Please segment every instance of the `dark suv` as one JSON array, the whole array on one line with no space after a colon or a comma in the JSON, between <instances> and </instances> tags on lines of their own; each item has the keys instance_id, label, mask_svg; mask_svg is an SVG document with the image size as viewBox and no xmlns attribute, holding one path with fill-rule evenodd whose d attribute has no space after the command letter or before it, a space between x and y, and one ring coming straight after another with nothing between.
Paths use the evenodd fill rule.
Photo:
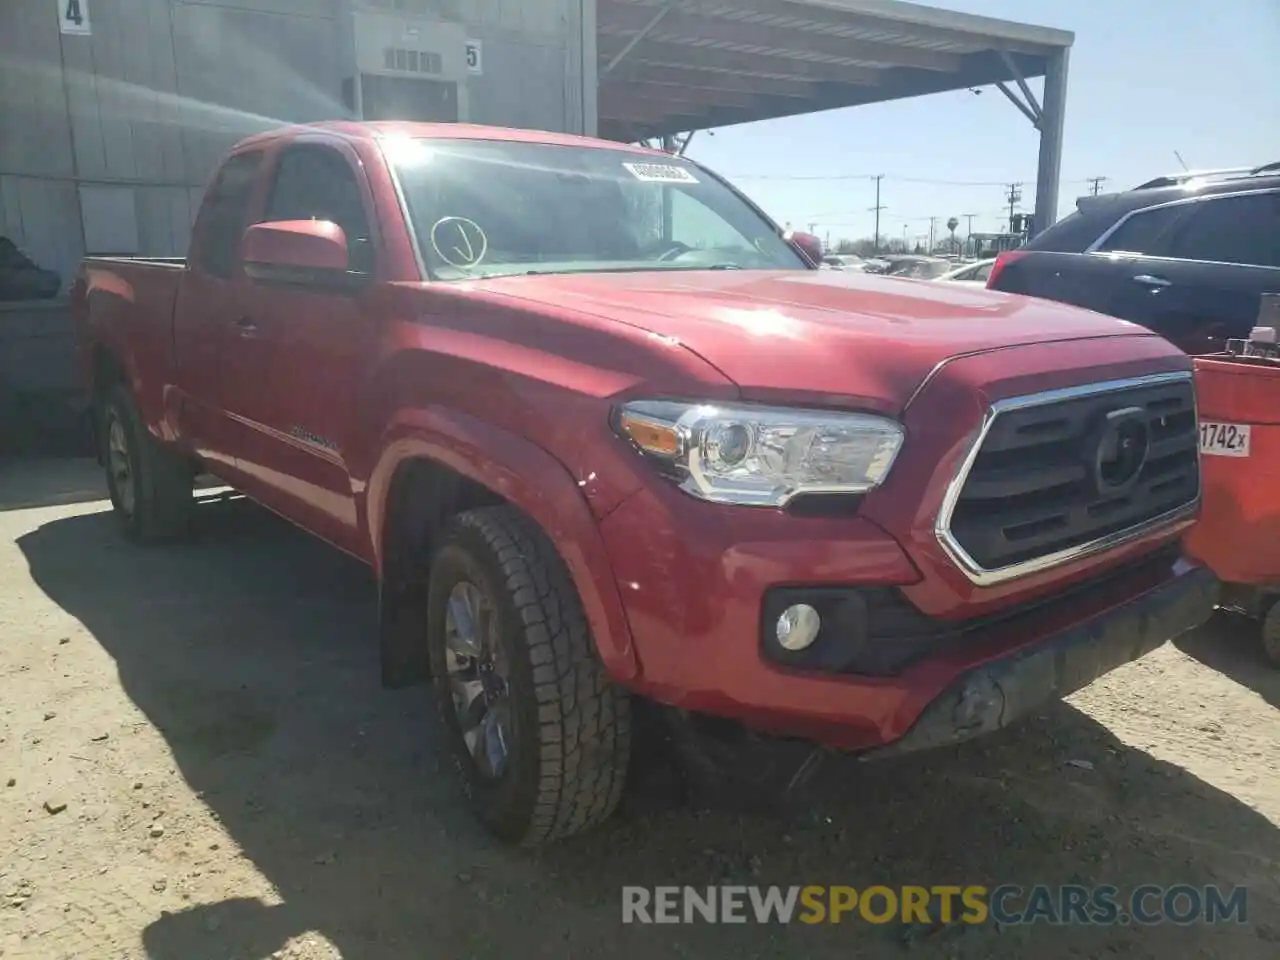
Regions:
<instances>
[{"instance_id":1,"label":"dark suv","mask_svg":"<svg viewBox=\"0 0 1280 960\"><path fill-rule=\"evenodd\" d=\"M1025 248L1001 254L991 272L987 288L1071 303L1134 322L1160 333L1188 353L1199 354L1221 350L1227 338L1247 337L1259 314L1260 294L1280 292L1280 163L1251 169L1193 176L1162 177L1123 193L1079 199L1076 211L1032 240Z\"/></svg>"}]
</instances>

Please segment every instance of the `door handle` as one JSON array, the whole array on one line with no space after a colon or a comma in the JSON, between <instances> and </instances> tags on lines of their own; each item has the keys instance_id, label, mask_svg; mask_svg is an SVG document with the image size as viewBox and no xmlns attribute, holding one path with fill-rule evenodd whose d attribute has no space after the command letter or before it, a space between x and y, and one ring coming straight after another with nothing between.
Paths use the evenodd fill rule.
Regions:
<instances>
[{"instance_id":1,"label":"door handle","mask_svg":"<svg viewBox=\"0 0 1280 960\"><path fill-rule=\"evenodd\" d=\"M1158 290L1172 286L1172 282L1162 277L1144 274L1132 277L1133 281L1153 289Z\"/></svg>"}]
</instances>

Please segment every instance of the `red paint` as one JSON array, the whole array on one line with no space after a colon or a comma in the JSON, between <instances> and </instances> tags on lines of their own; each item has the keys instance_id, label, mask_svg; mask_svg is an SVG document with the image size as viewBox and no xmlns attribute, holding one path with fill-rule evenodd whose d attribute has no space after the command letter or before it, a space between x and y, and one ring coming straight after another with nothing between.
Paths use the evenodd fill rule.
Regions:
<instances>
[{"instance_id":1,"label":"red paint","mask_svg":"<svg viewBox=\"0 0 1280 960\"><path fill-rule=\"evenodd\" d=\"M816 266L823 260L823 245L821 239L812 234L798 231L788 231L783 237L799 249L810 263Z\"/></svg>"},{"instance_id":2,"label":"red paint","mask_svg":"<svg viewBox=\"0 0 1280 960\"><path fill-rule=\"evenodd\" d=\"M1187 538L1186 552L1205 563L1226 583L1271 588L1280 587L1280 513L1277 495L1280 465L1280 363L1260 358L1198 357L1194 359L1200 421L1250 426L1250 449L1247 458L1202 454L1203 518Z\"/></svg>"},{"instance_id":3,"label":"red paint","mask_svg":"<svg viewBox=\"0 0 1280 960\"><path fill-rule=\"evenodd\" d=\"M994 283L996 279L1005 268L1011 263L1027 254L1026 250L1012 250L999 253L989 272L986 287L990 289L995 289Z\"/></svg>"},{"instance_id":4,"label":"red paint","mask_svg":"<svg viewBox=\"0 0 1280 960\"><path fill-rule=\"evenodd\" d=\"M347 239L341 227L329 221L278 221L253 224L245 231L241 252L243 260L247 263L331 271L345 271L348 267Z\"/></svg>"},{"instance_id":5,"label":"red paint","mask_svg":"<svg viewBox=\"0 0 1280 960\"><path fill-rule=\"evenodd\" d=\"M995 587L975 588L942 554L931 529L945 488L991 401L1018 393L1187 367L1187 358L1147 331L1075 308L963 287L818 270L542 275L451 283L424 282L376 132L580 144L621 151L635 148L566 136L465 126L341 123L291 128L249 139L236 152L263 151L238 257L229 276L214 276L199 265L200 232L187 268L90 257L74 289L83 375L92 378L92 356L103 350L124 368L152 433L202 458L214 473L305 528L381 569L389 490L399 468L414 457L437 461L502 495L538 522L561 551L582 599L602 658L615 679L645 695L852 747L894 740L959 672L1030 644L1063 624L937 655L892 681L796 675L766 664L757 652L759 598L771 584L897 585L928 615L960 620L1044 595L1178 535L1171 529L1117 552ZM610 408L632 396L760 401L874 411L903 421L908 439L886 485L866 496L856 517L807 519L778 511L710 505L681 493L610 431ZM340 228L308 221L261 224L280 149L300 142L332 145L355 173L371 230L375 269L365 285L342 291L246 276L242 261L339 271L348 265ZM1142 588L1118 583L1110 604L1122 605Z\"/></svg>"}]
</instances>

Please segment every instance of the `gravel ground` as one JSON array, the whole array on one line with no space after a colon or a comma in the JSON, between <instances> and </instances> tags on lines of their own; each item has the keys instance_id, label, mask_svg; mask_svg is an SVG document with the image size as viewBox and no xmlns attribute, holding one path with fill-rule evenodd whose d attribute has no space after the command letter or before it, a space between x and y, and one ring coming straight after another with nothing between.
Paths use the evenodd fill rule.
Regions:
<instances>
[{"instance_id":1,"label":"gravel ground","mask_svg":"<svg viewBox=\"0 0 1280 960\"><path fill-rule=\"evenodd\" d=\"M463 810L430 726L423 691L383 692L378 685L372 581L362 567L241 500L203 504L200 543L170 549L131 548L114 531L95 467L74 461L0 464L0 954L8 958L462 958L832 958L1035 956L1040 960L1107 956L1273 958L1280 954L1280 673L1265 667L1245 627L1224 619L1117 672L1028 724L984 743L867 768L843 760L823 766L802 816L772 818L669 806L630 812L598 832L537 853L504 850L487 840ZM953 928L935 932L897 926L622 926L619 889L623 885L738 883L976 883L1247 884L1248 922L1214 926Z\"/></svg>"}]
</instances>

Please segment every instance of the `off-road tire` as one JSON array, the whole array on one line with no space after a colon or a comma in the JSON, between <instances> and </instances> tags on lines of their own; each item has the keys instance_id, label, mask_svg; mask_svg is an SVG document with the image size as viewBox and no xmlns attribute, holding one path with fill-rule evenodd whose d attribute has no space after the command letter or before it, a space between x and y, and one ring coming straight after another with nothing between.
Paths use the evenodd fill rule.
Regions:
<instances>
[{"instance_id":1,"label":"off-road tire","mask_svg":"<svg viewBox=\"0 0 1280 960\"><path fill-rule=\"evenodd\" d=\"M98 435L102 448L102 458L115 515L125 535L137 543L171 542L189 536L194 505L194 470L187 459L163 446L145 427L132 396L124 384L116 384L109 389L101 405ZM134 505L132 511L128 510L118 489L108 449L112 425L116 420L122 425L134 490Z\"/></svg>"},{"instance_id":2,"label":"off-road tire","mask_svg":"<svg viewBox=\"0 0 1280 960\"><path fill-rule=\"evenodd\" d=\"M1264 652L1272 666L1280 667L1280 600L1271 606L1263 620L1261 627L1261 638Z\"/></svg>"},{"instance_id":3,"label":"off-road tire","mask_svg":"<svg viewBox=\"0 0 1280 960\"><path fill-rule=\"evenodd\" d=\"M631 743L629 695L610 681L598 657L580 601L564 563L549 540L533 522L514 507L500 506L470 510L452 519L432 560L428 597L427 642L437 711L465 794L475 816L500 840L522 846L536 846L581 832L606 820L619 804L626 779ZM466 578L489 598L497 612L500 642L510 663L509 694L513 723L507 769L497 781L479 773L467 750L451 698L445 652L445 611L452 588Z\"/></svg>"}]
</instances>

